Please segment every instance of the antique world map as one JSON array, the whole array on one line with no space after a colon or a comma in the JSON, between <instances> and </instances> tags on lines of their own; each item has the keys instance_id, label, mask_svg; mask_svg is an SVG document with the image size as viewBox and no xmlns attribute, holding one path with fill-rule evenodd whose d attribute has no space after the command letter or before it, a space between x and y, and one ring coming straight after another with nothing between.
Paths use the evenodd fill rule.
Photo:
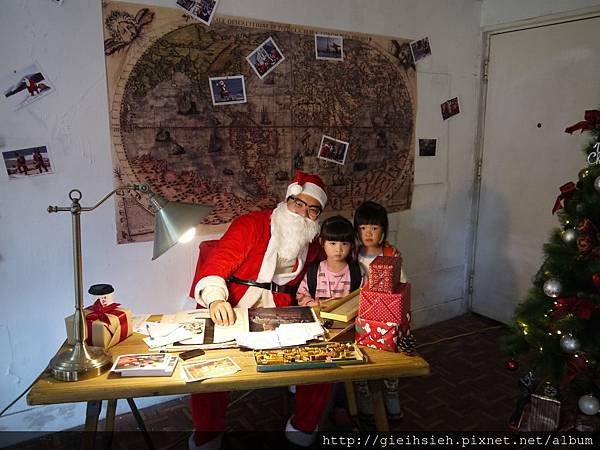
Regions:
<instances>
[{"instance_id":1,"label":"antique world map","mask_svg":"<svg viewBox=\"0 0 600 450\"><path fill-rule=\"evenodd\" d=\"M373 200L382 204L391 212L410 208L413 188L416 99L416 75L407 40L216 15L209 28L178 9L154 7L122 2L103 2L103 18L115 186L149 182L154 191L171 200L214 205L214 210L201 228L205 234L220 232L235 217L252 210L272 208L280 201L296 169L319 174L326 184L329 198L328 210L349 214L364 200ZM118 243L152 240L153 213L145 197L122 193L118 198L116 211ZM208 78L244 75L247 103L213 105ZM286 58L261 81L245 58L270 36ZM343 61L315 59L315 33L343 36ZM344 163L340 164L317 157L323 134L349 143Z\"/></svg>"}]
</instances>

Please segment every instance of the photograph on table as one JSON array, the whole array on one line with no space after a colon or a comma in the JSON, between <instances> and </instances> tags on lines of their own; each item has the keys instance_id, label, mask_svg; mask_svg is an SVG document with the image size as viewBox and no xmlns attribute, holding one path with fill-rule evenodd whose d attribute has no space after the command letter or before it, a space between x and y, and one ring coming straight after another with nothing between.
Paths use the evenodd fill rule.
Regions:
<instances>
[{"instance_id":1,"label":"photograph on table","mask_svg":"<svg viewBox=\"0 0 600 450\"><path fill-rule=\"evenodd\" d=\"M410 45L411 52L415 63L424 58L431 55L431 50L429 42L428 37L415 41L411 42Z\"/></svg>"},{"instance_id":2,"label":"photograph on table","mask_svg":"<svg viewBox=\"0 0 600 450\"><path fill-rule=\"evenodd\" d=\"M210 25L218 4L218 0L177 0L176 5L183 9L190 15L206 25Z\"/></svg>"},{"instance_id":3,"label":"photograph on table","mask_svg":"<svg viewBox=\"0 0 600 450\"><path fill-rule=\"evenodd\" d=\"M30 176L51 174L54 173L53 166L46 146L41 146L37 147L32 147L3 151L2 154L7 174L10 179L24 178Z\"/></svg>"},{"instance_id":4,"label":"photograph on table","mask_svg":"<svg viewBox=\"0 0 600 450\"><path fill-rule=\"evenodd\" d=\"M343 61L343 36L336 36L320 34L315 34L315 51L316 59L327 60L332 60Z\"/></svg>"},{"instance_id":5,"label":"photograph on table","mask_svg":"<svg viewBox=\"0 0 600 450\"><path fill-rule=\"evenodd\" d=\"M229 357L219 359L199 361L192 361L181 364L181 373L186 382L192 382L210 378L232 375L242 369Z\"/></svg>"},{"instance_id":6,"label":"photograph on table","mask_svg":"<svg viewBox=\"0 0 600 450\"><path fill-rule=\"evenodd\" d=\"M155 354L128 354L119 356L112 367L111 371L116 372L124 370L139 369L149 369L166 368L170 360L170 354L157 353Z\"/></svg>"},{"instance_id":7,"label":"photograph on table","mask_svg":"<svg viewBox=\"0 0 600 450\"><path fill-rule=\"evenodd\" d=\"M0 80L0 87L6 100L12 109L16 110L33 102L45 96L54 91L54 87L46 75L44 75L41 68L38 63L33 63L26 67L5 75Z\"/></svg>"},{"instance_id":8,"label":"photograph on table","mask_svg":"<svg viewBox=\"0 0 600 450\"><path fill-rule=\"evenodd\" d=\"M459 106L458 97L455 97L441 104L441 110L443 121L455 115L459 114L460 110Z\"/></svg>"},{"instance_id":9,"label":"photograph on table","mask_svg":"<svg viewBox=\"0 0 600 450\"><path fill-rule=\"evenodd\" d=\"M272 37L268 37L265 41L250 54L246 58L248 62L260 79L262 79L277 67L285 58L273 39Z\"/></svg>"},{"instance_id":10,"label":"photograph on table","mask_svg":"<svg viewBox=\"0 0 600 450\"><path fill-rule=\"evenodd\" d=\"M311 307L303 306L298 306L296 307L266 308L252 308L248 309L249 332L251 332L275 330L280 324L306 323L318 322Z\"/></svg>"},{"instance_id":11,"label":"photograph on table","mask_svg":"<svg viewBox=\"0 0 600 450\"><path fill-rule=\"evenodd\" d=\"M337 164L344 165L348 151L349 143L323 134L321 141L317 157L324 160L332 162Z\"/></svg>"},{"instance_id":12,"label":"photograph on table","mask_svg":"<svg viewBox=\"0 0 600 450\"><path fill-rule=\"evenodd\" d=\"M423 157L427 157L436 156L437 142L437 138L418 138L418 156Z\"/></svg>"},{"instance_id":13,"label":"photograph on table","mask_svg":"<svg viewBox=\"0 0 600 450\"><path fill-rule=\"evenodd\" d=\"M241 74L237 76L219 77L213 77L209 78L209 83L213 105L233 104L246 103L246 95L244 78Z\"/></svg>"}]
</instances>

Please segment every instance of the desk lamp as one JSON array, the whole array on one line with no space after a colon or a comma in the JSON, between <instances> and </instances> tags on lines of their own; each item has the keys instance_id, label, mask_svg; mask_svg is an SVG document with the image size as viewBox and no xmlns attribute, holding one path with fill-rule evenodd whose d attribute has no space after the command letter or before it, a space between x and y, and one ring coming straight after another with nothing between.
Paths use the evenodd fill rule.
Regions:
<instances>
[{"instance_id":1,"label":"desk lamp","mask_svg":"<svg viewBox=\"0 0 600 450\"><path fill-rule=\"evenodd\" d=\"M50 362L49 367L54 378L63 381L76 381L97 376L110 367L112 363L110 356L102 348L89 346L85 344L85 317L83 311L82 267L81 246L81 231L80 218L81 212L92 211L102 204L115 193L126 191L135 191L149 196L149 201L155 212L153 260L157 258L178 242L187 242L193 238L196 225L212 211L213 206L174 202L169 202L160 196L152 192L148 183L117 188L106 195L95 206L87 207L79 205L83 194L75 188L69 192L69 197L72 202L69 207L48 206L48 212L70 212L72 217L73 251L74 282L75 290L75 313L73 323L75 344L65 344L58 353Z\"/></svg>"}]
</instances>

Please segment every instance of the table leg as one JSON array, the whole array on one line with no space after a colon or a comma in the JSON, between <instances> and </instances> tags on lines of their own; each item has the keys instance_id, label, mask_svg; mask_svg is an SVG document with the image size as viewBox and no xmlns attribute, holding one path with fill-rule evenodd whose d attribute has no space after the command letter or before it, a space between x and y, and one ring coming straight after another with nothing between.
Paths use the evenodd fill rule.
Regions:
<instances>
[{"instance_id":1,"label":"table leg","mask_svg":"<svg viewBox=\"0 0 600 450\"><path fill-rule=\"evenodd\" d=\"M127 398L127 401L133 414L135 418L139 428L142 433L147 446L149 450L155 450L153 442L145 426L145 424L133 399L134 398Z\"/></svg>"},{"instance_id":2,"label":"table leg","mask_svg":"<svg viewBox=\"0 0 600 450\"><path fill-rule=\"evenodd\" d=\"M376 430L383 432L389 432L389 425L387 419L387 415L383 395L383 382L380 380L376 380L372 381L369 381L369 386L373 400L375 422Z\"/></svg>"},{"instance_id":3,"label":"table leg","mask_svg":"<svg viewBox=\"0 0 600 450\"><path fill-rule=\"evenodd\" d=\"M98 425L98 421L101 410L102 402L100 401L88 401L86 409L86 416L83 440L82 443L82 450L93 450L95 446L96 433Z\"/></svg>"},{"instance_id":4,"label":"table leg","mask_svg":"<svg viewBox=\"0 0 600 450\"><path fill-rule=\"evenodd\" d=\"M354 417L358 415L358 411L355 392L354 387L354 383L351 381L345 381L344 385L346 396L347 401L348 411L351 417Z\"/></svg>"},{"instance_id":5,"label":"table leg","mask_svg":"<svg viewBox=\"0 0 600 450\"><path fill-rule=\"evenodd\" d=\"M104 430L106 432L108 441L107 440L106 448L111 449L114 433L115 417L116 413L117 399L111 399L107 401L107 405Z\"/></svg>"}]
</instances>

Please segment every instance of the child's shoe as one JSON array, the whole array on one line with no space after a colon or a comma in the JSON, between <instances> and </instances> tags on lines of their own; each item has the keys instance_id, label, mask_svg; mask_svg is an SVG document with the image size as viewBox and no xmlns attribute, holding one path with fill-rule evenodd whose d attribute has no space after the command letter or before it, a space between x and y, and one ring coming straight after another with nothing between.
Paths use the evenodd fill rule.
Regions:
<instances>
[{"instance_id":1,"label":"child's shoe","mask_svg":"<svg viewBox=\"0 0 600 450\"><path fill-rule=\"evenodd\" d=\"M393 420L397 420L403 418L403 412L400 404L398 388L399 386L399 379L386 379L383 381L384 387L383 394L386 410L389 418Z\"/></svg>"},{"instance_id":2,"label":"child's shoe","mask_svg":"<svg viewBox=\"0 0 600 450\"><path fill-rule=\"evenodd\" d=\"M360 415L373 415L374 413L373 400L369 388L367 381L359 381L355 382L357 393L357 404L358 410Z\"/></svg>"}]
</instances>

